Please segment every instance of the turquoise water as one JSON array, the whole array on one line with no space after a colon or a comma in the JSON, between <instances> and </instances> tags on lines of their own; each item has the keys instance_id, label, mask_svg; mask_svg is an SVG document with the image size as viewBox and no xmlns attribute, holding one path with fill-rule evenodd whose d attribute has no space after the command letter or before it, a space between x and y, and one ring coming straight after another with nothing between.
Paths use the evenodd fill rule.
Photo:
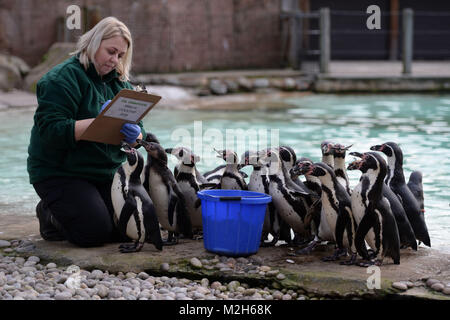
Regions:
<instances>
[{"instance_id":1,"label":"turquoise water","mask_svg":"<svg viewBox=\"0 0 450 320\"><path fill-rule=\"evenodd\" d=\"M187 145L203 158L197 167L203 172L221 164L213 150L227 146L240 154L247 149L258 149L279 143L293 147L298 156L307 156L316 161L320 160L320 142L326 139L347 145L354 144L350 150L364 152L372 145L390 141L396 141L403 149L405 175L407 179L412 170L421 170L424 176L425 214L433 247L450 252L450 95L311 95L305 97L285 100L293 106L288 110L214 111L176 111L154 108L144 121L146 129L157 135L165 147ZM33 114L33 110L0 111L0 214L34 215L34 208L38 198L28 180L26 169L27 150ZM349 171L351 185L355 186L360 176L359 172ZM245 168L246 173L250 173L250 168ZM353 157L348 157L347 162L351 161Z\"/></svg>"}]
</instances>

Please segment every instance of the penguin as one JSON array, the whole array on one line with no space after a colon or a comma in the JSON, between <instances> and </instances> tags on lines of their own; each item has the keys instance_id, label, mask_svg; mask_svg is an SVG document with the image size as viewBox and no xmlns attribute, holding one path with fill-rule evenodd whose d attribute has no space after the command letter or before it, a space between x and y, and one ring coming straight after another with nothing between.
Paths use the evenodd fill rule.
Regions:
<instances>
[{"instance_id":1,"label":"penguin","mask_svg":"<svg viewBox=\"0 0 450 320\"><path fill-rule=\"evenodd\" d=\"M182 164L181 161L182 155L181 158L176 155L180 154L180 150L185 150L185 152L192 154L194 163L198 163L200 161L200 157L192 153L192 152L189 148L185 147L177 147L174 152L174 148L166 148L165 151L166 153L175 155L179 161L174 168L174 177L177 178L179 172L179 168ZM198 170L196 166L194 166L195 174L198 181L202 184L209 184L213 185L213 183L210 183Z\"/></svg>"},{"instance_id":2,"label":"penguin","mask_svg":"<svg viewBox=\"0 0 450 320\"><path fill-rule=\"evenodd\" d=\"M220 185L220 189L237 190L248 190L247 183L242 175L239 171L240 166L238 157L236 153L230 150L214 150L218 153L217 157L222 159L226 161L226 166L222 176L219 183Z\"/></svg>"},{"instance_id":3,"label":"penguin","mask_svg":"<svg viewBox=\"0 0 450 320\"><path fill-rule=\"evenodd\" d=\"M276 148L266 150L264 154L261 155L261 160L263 164L268 165L269 193L272 197L272 201L276 211L284 222L285 222L291 227L295 234L298 234L307 238L310 237L309 231L305 229L304 219L307 213L307 209L305 206L305 202L304 198L311 195L293 182L283 163L280 159L279 152Z\"/></svg>"},{"instance_id":4,"label":"penguin","mask_svg":"<svg viewBox=\"0 0 450 320\"><path fill-rule=\"evenodd\" d=\"M158 219L162 228L168 231L168 237L164 243L166 245L173 245L178 243L178 235L181 234L188 238L192 238L192 227L190 218L186 209L186 200L177 183L171 171L167 166L168 161L166 152L160 144L153 142L149 142L142 140L137 140L138 143L144 147L147 152L149 160L148 177L148 187L147 191L153 201Z\"/></svg>"},{"instance_id":5,"label":"penguin","mask_svg":"<svg viewBox=\"0 0 450 320\"><path fill-rule=\"evenodd\" d=\"M359 183L354 189L351 198L352 211L358 224L358 228L355 237L355 245L359 254L366 260L370 260L366 250L365 238L369 245L374 251L375 260L368 263L362 263L361 266L367 266L372 264L381 265L385 256L392 257L394 264L400 264L400 239L396 222L388 200L383 195L384 181L387 170L387 166L385 161L382 156L374 152L367 152L362 155L361 160L356 160L349 165L349 169L359 169L363 173Z\"/></svg>"},{"instance_id":6,"label":"penguin","mask_svg":"<svg viewBox=\"0 0 450 320\"><path fill-rule=\"evenodd\" d=\"M143 181L143 185L145 189L145 190L149 190L149 181L148 183L149 170L151 162L152 157L147 157L147 161L144 169L141 175L141 181ZM160 144L159 140L158 139L154 134L150 132L146 132L145 142L153 142L159 144Z\"/></svg>"},{"instance_id":7,"label":"penguin","mask_svg":"<svg viewBox=\"0 0 450 320\"><path fill-rule=\"evenodd\" d=\"M126 154L127 160L117 171L114 176L111 191L111 197L114 210L114 219L118 226L119 231L130 238L135 240L134 244L124 244L120 245L119 249L121 253L137 252L141 250L146 241L152 243L158 250L162 250L162 241L159 227L159 223L152 200L151 199L142 185L141 180L141 174L144 167L144 159L141 153L126 143L122 142L122 149Z\"/></svg>"},{"instance_id":8,"label":"penguin","mask_svg":"<svg viewBox=\"0 0 450 320\"><path fill-rule=\"evenodd\" d=\"M400 201L390 187L384 183L383 186L383 195L389 202L391 209L396 221L397 226L400 239L401 249L404 248L410 247L414 250L417 250L417 244L414 232L410 223L408 219L405 211ZM362 158L363 154L358 152L351 152L350 155ZM349 170L358 170L358 167L353 168L349 165Z\"/></svg>"},{"instance_id":9,"label":"penguin","mask_svg":"<svg viewBox=\"0 0 450 320\"><path fill-rule=\"evenodd\" d=\"M332 146L333 153L334 171L336 175L338 182L342 184L345 188L347 191L350 196L351 194L351 190L348 176L346 170L345 160L346 152L353 145L350 145L346 147L340 144L336 144Z\"/></svg>"},{"instance_id":10,"label":"penguin","mask_svg":"<svg viewBox=\"0 0 450 320\"><path fill-rule=\"evenodd\" d=\"M422 178L422 173L419 171L413 171L410 175L409 180L407 185L415 197L418 202L422 212L425 212L424 205L424 198Z\"/></svg>"},{"instance_id":11,"label":"penguin","mask_svg":"<svg viewBox=\"0 0 450 320\"><path fill-rule=\"evenodd\" d=\"M334 143L333 143L326 140L321 143L322 160L320 161L326 164L332 168L334 168L334 151L333 149Z\"/></svg>"},{"instance_id":12,"label":"penguin","mask_svg":"<svg viewBox=\"0 0 450 320\"><path fill-rule=\"evenodd\" d=\"M254 151L246 151L241 158L241 168L250 165L254 168L250 176L248 186L248 190L251 191L269 194L269 180L267 176L267 166L260 162L260 152ZM269 202L266 208L266 212L262 230L261 245L262 247L273 246L277 243L280 238L280 219L276 211L272 202ZM266 242L269 232L273 238L271 242ZM290 232L289 228L286 232Z\"/></svg>"},{"instance_id":13,"label":"penguin","mask_svg":"<svg viewBox=\"0 0 450 320\"><path fill-rule=\"evenodd\" d=\"M196 194L207 187L214 186L216 184L205 184L206 187L199 181L195 164L199 161L199 157L194 154L188 147L178 147L176 148L165 149L165 151L175 156L179 161L177 174L175 177L180 190L184 196L186 209L191 220L193 232L198 235L202 230L202 216L201 201Z\"/></svg>"},{"instance_id":14,"label":"penguin","mask_svg":"<svg viewBox=\"0 0 450 320\"><path fill-rule=\"evenodd\" d=\"M306 225L310 224L315 236L313 240L306 247L294 252L297 254L310 254L318 244L324 241L329 242L334 242L334 236L326 218L326 215L322 213L322 202L321 204L322 187L319 178L308 174L309 167L313 164L313 160L303 157L297 161L295 165L291 170L291 175L298 176L302 174L307 178L305 183L312 192L317 195L318 199L314 202L305 218L305 223Z\"/></svg>"},{"instance_id":15,"label":"penguin","mask_svg":"<svg viewBox=\"0 0 450 320\"><path fill-rule=\"evenodd\" d=\"M315 199L319 199L317 196L314 200L312 196L315 196L299 178L299 175L293 177L290 173L290 171L293 167L297 161L297 157L295 152L292 147L286 146L279 146L278 150L280 157L280 159L283 163L285 170L289 173L288 175L294 183L298 185L304 192L310 195L302 198L307 212L309 212L311 207L313 204ZM302 245L304 241L309 241L309 239L300 239L296 233L294 239L294 244ZM310 223L305 220L306 224L305 228L309 229ZM290 231L288 231L289 239L283 239L289 243L290 243ZM282 233L284 235L288 234L283 229ZM306 220L309 214L305 218Z\"/></svg>"},{"instance_id":16,"label":"penguin","mask_svg":"<svg viewBox=\"0 0 450 320\"><path fill-rule=\"evenodd\" d=\"M421 241L427 246L431 247L431 243L427 227L425 221L424 212L422 212L418 202L411 191L406 184L403 169L403 153L399 146L394 142L388 142L381 145L377 145L370 147L371 150L383 152L387 157L388 167L388 171L385 179L385 183L390 186L390 187L400 200L410 222L417 240Z\"/></svg>"},{"instance_id":17,"label":"penguin","mask_svg":"<svg viewBox=\"0 0 450 320\"><path fill-rule=\"evenodd\" d=\"M321 215L324 215L333 234L337 247L333 255L322 259L324 261L336 261L340 256L348 254L346 248L350 250L351 254L351 259L340 264L352 265L356 262L357 253L354 240L357 228L357 225L352 213L350 197L343 186L338 182L333 169L323 162L318 162L303 168L301 173L315 176L319 178L321 183L322 191L321 197L322 207Z\"/></svg>"},{"instance_id":18,"label":"penguin","mask_svg":"<svg viewBox=\"0 0 450 320\"><path fill-rule=\"evenodd\" d=\"M219 184L220 182L220 180L225 170L226 166L225 164L224 164L217 167L212 170L205 172L203 175L206 179L208 182L213 183Z\"/></svg>"}]
</instances>

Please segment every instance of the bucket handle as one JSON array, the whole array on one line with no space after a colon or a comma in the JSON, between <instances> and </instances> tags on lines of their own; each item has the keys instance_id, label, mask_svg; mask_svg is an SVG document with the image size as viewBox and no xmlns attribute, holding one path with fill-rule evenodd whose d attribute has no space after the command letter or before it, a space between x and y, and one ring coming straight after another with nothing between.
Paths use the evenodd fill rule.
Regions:
<instances>
[{"instance_id":1,"label":"bucket handle","mask_svg":"<svg viewBox=\"0 0 450 320\"><path fill-rule=\"evenodd\" d=\"M242 200L242 197L240 196L221 196L207 195L211 197L217 198L221 201L227 201L225 200L234 201L238 201ZM263 198L260 196L246 196L243 198Z\"/></svg>"}]
</instances>

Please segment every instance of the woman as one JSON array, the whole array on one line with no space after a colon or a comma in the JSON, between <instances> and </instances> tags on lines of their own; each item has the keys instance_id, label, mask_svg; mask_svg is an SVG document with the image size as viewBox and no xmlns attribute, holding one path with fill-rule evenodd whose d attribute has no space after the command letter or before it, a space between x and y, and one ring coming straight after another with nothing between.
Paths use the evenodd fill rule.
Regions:
<instances>
[{"instance_id":1,"label":"woman","mask_svg":"<svg viewBox=\"0 0 450 320\"><path fill-rule=\"evenodd\" d=\"M38 106L35 113L28 154L27 167L31 183L41 199L36 208L39 220L41 236L46 240L67 240L76 245L84 247L96 246L113 241L124 241L118 235L113 222L113 211L110 192L114 173L125 159L125 155L118 146L80 140L84 131L111 99L122 89L133 89L132 85L128 82L132 56L132 39L128 28L113 16L104 19L79 39L76 50L71 58L53 68L41 78L37 85L37 94ZM142 123L136 124L124 124L121 131L125 137L125 141L134 145L136 138L146 138Z\"/></svg>"}]
</instances>

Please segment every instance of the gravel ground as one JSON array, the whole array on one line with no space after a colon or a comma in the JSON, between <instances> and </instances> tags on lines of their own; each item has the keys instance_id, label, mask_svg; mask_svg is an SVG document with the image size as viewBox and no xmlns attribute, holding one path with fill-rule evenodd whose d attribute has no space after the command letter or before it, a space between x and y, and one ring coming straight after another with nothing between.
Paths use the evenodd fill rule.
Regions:
<instances>
[{"instance_id":1,"label":"gravel ground","mask_svg":"<svg viewBox=\"0 0 450 320\"><path fill-rule=\"evenodd\" d=\"M2 240L0 244L0 266L0 300L296 300L319 299L299 294L291 290L277 290L266 288L253 288L246 284L235 281L223 283L217 281L211 282L205 278L193 281L188 279L162 276L158 277L150 275L144 272L137 274L131 272L125 273L111 274L105 270L98 270L86 271L75 265L67 266L59 266L51 262L44 265L36 255L25 258L17 255L16 250L23 241L6 241ZM213 259L209 260L193 258L191 264L207 266L214 268L223 268L224 272L231 264L238 264L245 267L242 272L263 273L280 278L285 277L277 270L271 270L269 266L258 265L258 261L242 258L237 259L217 256Z\"/></svg>"}]
</instances>

